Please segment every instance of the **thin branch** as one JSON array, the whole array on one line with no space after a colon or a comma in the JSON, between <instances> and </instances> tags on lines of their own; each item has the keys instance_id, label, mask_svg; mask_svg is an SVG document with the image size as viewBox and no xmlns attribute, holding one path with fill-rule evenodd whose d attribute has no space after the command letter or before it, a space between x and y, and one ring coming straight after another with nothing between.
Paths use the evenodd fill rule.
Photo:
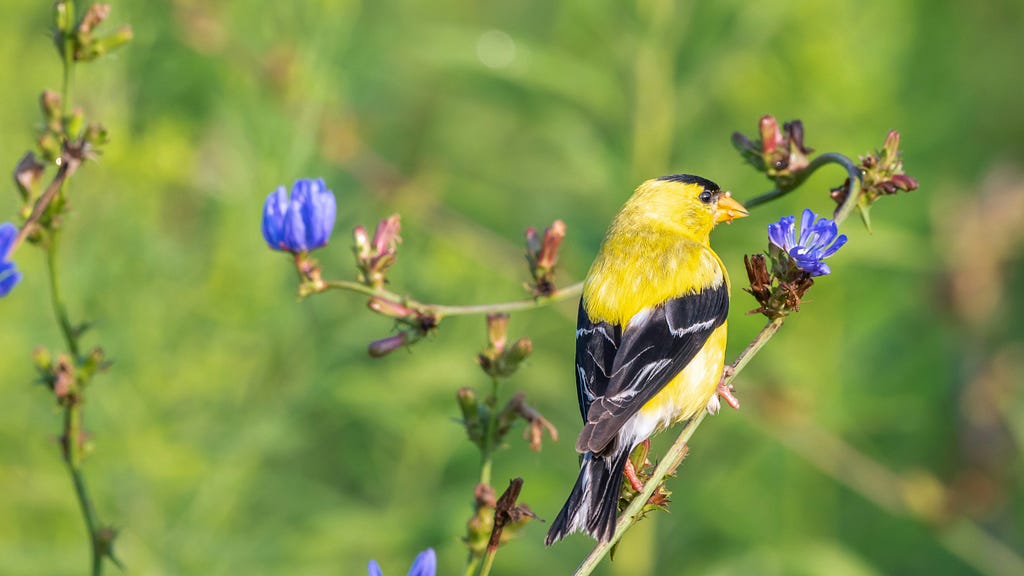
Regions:
<instances>
[{"instance_id":1,"label":"thin branch","mask_svg":"<svg viewBox=\"0 0 1024 576\"><path fill-rule=\"evenodd\" d=\"M540 308L560 301L579 296L582 292L583 282L577 283L558 290L550 295L509 302L472 305L447 305L423 303L387 290L375 288L353 281L324 281L324 285L330 288L344 290L387 299L423 313L441 318L450 316L503 313Z\"/></svg>"}]
</instances>

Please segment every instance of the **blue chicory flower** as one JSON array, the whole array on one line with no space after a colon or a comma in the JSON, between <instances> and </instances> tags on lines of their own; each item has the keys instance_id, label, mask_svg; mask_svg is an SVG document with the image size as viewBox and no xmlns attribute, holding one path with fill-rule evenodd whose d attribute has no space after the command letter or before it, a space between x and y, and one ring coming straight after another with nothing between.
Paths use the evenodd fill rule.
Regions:
<instances>
[{"instance_id":1,"label":"blue chicory flower","mask_svg":"<svg viewBox=\"0 0 1024 576\"><path fill-rule=\"evenodd\" d=\"M279 187L267 197L264 207L262 226L263 235L270 248L294 253L307 252L327 244L334 227L336 216L336 200L332 191L328 189L322 179L299 179L293 185L290 196L283 185Z\"/></svg>"},{"instance_id":2,"label":"blue chicory flower","mask_svg":"<svg viewBox=\"0 0 1024 576\"><path fill-rule=\"evenodd\" d=\"M795 216L784 216L779 222L768 225L769 242L788 254L798 268L814 276L828 275L832 270L822 260L833 255L847 242L847 236L838 233L838 227L835 221L824 217L819 218L812 210L805 209L802 215L799 238L795 230Z\"/></svg>"},{"instance_id":3,"label":"blue chicory flower","mask_svg":"<svg viewBox=\"0 0 1024 576\"><path fill-rule=\"evenodd\" d=\"M408 576L436 576L436 556L433 548L428 548L417 556L408 572ZM375 560L370 560L368 568L369 576L384 576L379 565Z\"/></svg>"},{"instance_id":4,"label":"blue chicory flower","mask_svg":"<svg viewBox=\"0 0 1024 576\"><path fill-rule=\"evenodd\" d=\"M6 222L0 225L0 297L6 296L22 278L21 273L17 270L14 262L8 260L8 253L18 232L17 227L10 223Z\"/></svg>"}]
</instances>

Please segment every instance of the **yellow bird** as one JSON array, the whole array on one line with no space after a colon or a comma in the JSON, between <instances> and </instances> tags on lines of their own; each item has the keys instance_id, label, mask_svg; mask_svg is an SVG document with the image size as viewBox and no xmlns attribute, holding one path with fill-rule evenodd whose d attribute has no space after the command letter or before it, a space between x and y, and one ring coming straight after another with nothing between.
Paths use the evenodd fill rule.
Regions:
<instances>
[{"instance_id":1,"label":"yellow bird","mask_svg":"<svg viewBox=\"0 0 1024 576\"><path fill-rule=\"evenodd\" d=\"M584 424L575 448L582 454L580 476L546 536L547 546L574 532L584 532L600 541L609 541L614 534L619 495L630 452L651 435L675 423L692 418L704 409L716 410L720 391L732 404L735 399L719 386L724 365L730 281L723 263L710 246L709 235L716 224L747 216L746 210L715 183L697 176L678 174L647 181L640 185L613 221L586 278L580 304L576 337L576 385Z\"/></svg>"}]
</instances>

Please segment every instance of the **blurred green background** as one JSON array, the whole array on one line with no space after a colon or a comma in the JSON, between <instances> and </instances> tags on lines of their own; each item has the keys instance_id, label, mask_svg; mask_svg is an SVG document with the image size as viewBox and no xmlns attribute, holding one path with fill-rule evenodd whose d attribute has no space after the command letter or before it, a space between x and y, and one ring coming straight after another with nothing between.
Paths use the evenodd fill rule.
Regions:
<instances>
[{"instance_id":1,"label":"blurred green background","mask_svg":"<svg viewBox=\"0 0 1024 576\"><path fill-rule=\"evenodd\" d=\"M852 238L804 306L736 382L745 405L704 422L676 479L671 515L659 514L627 535L615 561L600 574L837 574L1011 574L1024 550L1024 395L1024 257L1023 2L981 2L603 2L329 1L285 3L114 0L111 24L131 23L137 39L113 57L77 69L75 100L114 137L99 163L89 164L75 177L62 261L72 315L96 322L87 344L101 344L117 364L90 389L85 419L96 448L85 466L100 516L121 529L117 552L133 574L359 574L376 557L389 575L404 574L417 551L436 547L440 574L459 574L479 457L456 422L455 389L488 385L473 356L485 341L482 318L453 318L430 340L381 360L367 359L366 344L392 330L355 295L332 293L296 303L294 273L286 256L267 250L258 230L263 199L275 186L321 175L339 197L335 240L318 254L329 278L353 277L348 231L399 211L404 239L391 287L437 303L477 303L523 298L522 230L561 218L568 226L560 279L565 284L583 278L611 216L642 179L681 171L713 178L741 200L769 189L768 181L743 164L728 140L735 129L753 134L761 114L803 119L810 147L855 156L880 147L888 129L901 130L907 171L921 182L920 191L880 201L870 235L852 218L845 230ZM59 348L41 252L26 247L15 258L26 278L0 305L0 574L85 574L88 545L55 440L60 417L48 392L35 384L30 352L37 345ZM554 518L577 474L573 440L579 426L572 367L575 302L513 316L509 332L533 338L536 354L502 391L521 389L563 434L536 454L515 433L495 461L495 485L517 474L526 480L522 498L542 517ZM49 38L50 2L5 0L0 26L0 158L10 171L35 137L38 92L60 86L60 67ZM743 286L742 255L764 249L766 224L808 206L825 212L843 172L829 167L798 192L716 232L713 240L735 282L729 357L734 357L762 325ZM544 549L545 525L534 524L498 554L494 574L569 574L592 545L581 536ZM13 220L20 205L9 180L0 203L0 220Z\"/></svg>"}]
</instances>

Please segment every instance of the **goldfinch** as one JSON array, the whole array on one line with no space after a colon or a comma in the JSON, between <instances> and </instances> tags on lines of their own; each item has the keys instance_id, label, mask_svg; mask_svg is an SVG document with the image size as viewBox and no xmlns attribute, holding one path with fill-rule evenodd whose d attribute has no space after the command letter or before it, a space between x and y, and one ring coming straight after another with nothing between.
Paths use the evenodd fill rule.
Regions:
<instances>
[{"instance_id":1,"label":"goldfinch","mask_svg":"<svg viewBox=\"0 0 1024 576\"><path fill-rule=\"evenodd\" d=\"M548 546L570 533L585 532L599 541L609 541L614 534L618 501L629 454L641 442L674 423L690 419L704 409L717 405L719 384L724 366L730 281L722 261L710 247L709 236L715 224L747 216L746 210L713 182L697 176L680 174L649 180L640 185L614 219L584 283L576 334L576 381L579 404L584 423L575 448L582 454L580 474L567 500L545 537Z\"/></svg>"}]
</instances>

